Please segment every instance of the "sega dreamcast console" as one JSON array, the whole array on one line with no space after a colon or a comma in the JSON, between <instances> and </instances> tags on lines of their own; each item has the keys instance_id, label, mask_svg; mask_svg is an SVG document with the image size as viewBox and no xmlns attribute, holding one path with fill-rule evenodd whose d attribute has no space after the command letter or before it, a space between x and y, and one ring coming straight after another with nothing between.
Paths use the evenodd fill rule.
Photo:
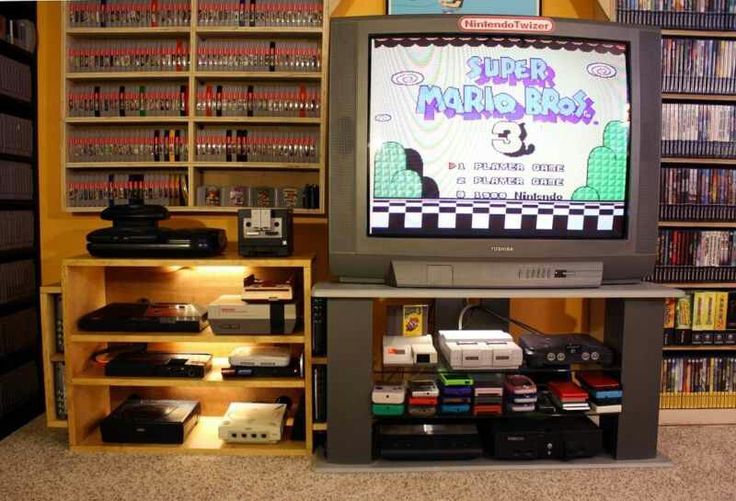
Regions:
<instances>
[{"instance_id":1,"label":"sega dreamcast console","mask_svg":"<svg viewBox=\"0 0 736 501\"><path fill-rule=\"evenodd\" d=\"M226 442L239 443L266 443L270 444L279 442L282 437L287 407L285 403L264 403L242 402L232 402L229 407L218 429L218 437Z\"/></svg>"}]
</instances>

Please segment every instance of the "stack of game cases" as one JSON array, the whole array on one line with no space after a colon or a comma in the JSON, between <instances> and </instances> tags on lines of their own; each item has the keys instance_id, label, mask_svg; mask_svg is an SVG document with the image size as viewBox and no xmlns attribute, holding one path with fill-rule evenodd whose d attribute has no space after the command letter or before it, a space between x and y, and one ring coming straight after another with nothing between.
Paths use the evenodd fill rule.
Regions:
<instances>
[{"instance_id":1,"label":"stack of game cases","mask_svg":"<svg viewBox=\"0 0 736 501\"><path fill-rule=\"evenodd\" d=\"M534 382L526 376L520 375L511 375L506 378L504 385L504 393L506 405L506 411L510 413L529 412L535 411L537 399L537 388Z\"/></svg>"},{"instance_id":2,"label":"stack of game cases","mask_svg":"<svg viewBox=\"0 0 736 501\"><path fill-rule=\"evenodd\" d=\"M471 413L474 388L474 381L472 377L463 374L445 373L441 373L439 381L439 413L445 415L466 415Z\"/></svg>"},{"instance_id":3,"label":"stack of game cases","mask_svg":"<svg viewBox=\"0 0 736 501\"><path fill-rule=\"evenodd\" d=\"M587 392L571 381L555 381L549 383L550 397L557 408L563 411L589 411L590 407L588 400L589 396Z\"/></svg>"},{"instance_id":4,"label":"stack of game cases","mask_svg":"<svg viewBox=\"0 0 736 501\"><path fill-rule=\"evenodd\" d=\"M403 384L399 385L385 384L380 383L373 386L372 395L372 412L374 416L401 416L404 414L405 406L406 388Z\"/></svg>"},{"instance_id":5,"label":"stack of game cases","mask_svg":"<svg viewBox=\"0 0 736 501\"><path fill-rule=\"evenodd\" d=\"M435 416L437 412L437 408L439 392L437 385L433 379L416 379L409 382L409 398L408 415L415 417L430 417Z\"/></svg>"},{"instance_id":6,"label":"stack of game cases","mask_svg":"<svg viewBox=\"0 0 736 501\"><path fill-rule=\"evenodd\" d=\"M504 379L503 374L495 373L478 374L474 378L475 387L474 390L474 401L473 414L477 416L490 415L498 415L503 413L503 401Z\"/></svg>"},{"instance_id":7,"label":"stack of game cases","mask_svg":"<svg viewBox=\"0 0 736 501\"><path fill-rule=\"evenodd\" d=\"M577 378L582 388L589 393L589 402L592 411L600 414L621 412L622 396L623 396L621 384L617 379L598 371L591 372L582 372L577 374Z\"/></svg>"}]
</instances>

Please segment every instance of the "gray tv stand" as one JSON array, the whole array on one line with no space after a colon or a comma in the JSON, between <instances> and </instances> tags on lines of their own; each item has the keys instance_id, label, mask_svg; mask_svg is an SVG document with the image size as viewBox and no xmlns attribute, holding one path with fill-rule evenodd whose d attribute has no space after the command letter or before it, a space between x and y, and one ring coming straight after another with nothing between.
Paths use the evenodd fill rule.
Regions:
<instances>
[{"instance_id":1,"label":"gray tv stand","mask_svg":"<svg viewBox=\"0 0 736 501\"><path fill-rule=\"evenodd\" d=\"M374 299L406 298L415 299L436 299L437 324L448 323L466 298L498 301L501 306L516 298L578 298L603 300L605 307L603 326L604 341L618 353L624 394L621 415L600 416L600 425L611 440L612 457L556 463L550 467L649 466L662 465L657 460L658 409L662 338L663 298L684 296L682 291L650 283L605 286L587 289L452 289L396 288L390 286L335 283L318 283L313 288L312 297L327 298L327 349L328 359L327 386L328 456L320 461L327 466L361 469L381 469L400 467L399 463L373 459L373 421L370 398L373 381L373 360L374 342L373 311ZM485 460L480 462L453 462L452 468L499 468L499 461ZM550 461L537 462L537 467L549 467ZM411 463L407 469L415 469L422 464ZM427 468L436 470L439 464L434 462ZM518 467L519 463L505 463L506 467ZM522 463L527 467L535 467L533 463ZM448 313L444 319L442 309Z\"/></svg>"}]
</instances>

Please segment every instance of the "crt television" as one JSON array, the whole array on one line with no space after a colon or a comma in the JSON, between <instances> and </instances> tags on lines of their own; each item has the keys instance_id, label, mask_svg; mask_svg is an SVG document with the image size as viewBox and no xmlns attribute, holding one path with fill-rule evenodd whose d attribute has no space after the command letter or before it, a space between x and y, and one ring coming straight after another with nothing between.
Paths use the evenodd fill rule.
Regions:
<instances>
[{"instance_id":1,"label":"crt television","mask_svg":"<svg viewBox=\"0 0 736 501\"><path fill-rule=\"evenodd\" d=\"M652 270L656 251L660 128L660 37L658 29L545 18L440 15L342 18L331 21L329 101L329 247L331 272L345 280L388 281L394 285L421 287L588 287L605 283L638 281Z\"/></svg>"}]
</instances>

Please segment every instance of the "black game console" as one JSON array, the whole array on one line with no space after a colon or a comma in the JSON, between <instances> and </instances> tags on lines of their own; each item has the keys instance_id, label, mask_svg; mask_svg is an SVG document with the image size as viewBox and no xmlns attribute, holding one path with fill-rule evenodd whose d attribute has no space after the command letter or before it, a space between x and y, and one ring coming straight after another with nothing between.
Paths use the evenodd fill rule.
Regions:
<instances>
[{"instance_id":1,"label":"black game console","mask_svg":"<svg viewBox=\"0 0 736 501\"><path fill-rule=\"evenodd\" d=\"M591 364L610 365L613 361L613 351L608 347L589 335L583 334L555 335L546 335L527 333L520 335L519 344L522 349L526 363L531 367L557 366L575 364Z\"/></svg>"},{"instance_id":2,"label":"black game console","mask_svg":"<svg viewBox=\"0 0 736 501\"><path fill-rule=\"evenodd\" d=\"M105 365L105 375L121 377L162 377L202 379L212 367L212 356L208 354L178 353L150 352L144 351L143 352L123 353L116 356Z\"/></svg>"},{"instance_id":3,"label":"black game console","mask_svg":"<svg viewBox=\"0 0 736 501\"><path fill-rule=\"evenodd\" d=\"M204 257L218 255L225 250L227 243L226 233L223 229L204 228L182 229L170 229L158 227L158 222L169 218L169 211L164 206L134 204L108 207L101 214L102 219L113 221L113 227L94 230L87 235L87 250L91 255L101 257Z\"/></svg>"},{"instance_id":4,"label":"black game console","mask_svg":"<svg viewBox=\"0 0 736 501\"><path fill-rule=\"evenodd\" d=\"M206 309L190 304L166 303L142 303L111 303L80 318L78 324L79 330L93 331L161 332L199 332L206 327Z\"/></svg>"},{"instance_id":5,"label":"black game console","mask_svg":"<svg viewBox=\"0 0 736 501\"><path fill-rule=\"evenodd\" d=\"M136 398L130 398L117 407L111 414L102 420L100 427L103 442L126 443L182 444L187 436L196 425L200 414L200 403L195 401L173 400L144 400Z\"/></svg>"},{"instance_id":6,"label":"black game console","mask_svg":"<svg viewBox=\"0 0 736 501\"><path fill-rule=\"evenodd\" d=\"M484 424L482 428L483 439L486 447L492 456L498 459L527 460L540 459L570 459L592 457L600 453L602 449L602 432L591 420L584 416L562 417L498 419Z\"/></svg>"},{"instance_id":7,"label":"black game console","mask_svg":"<svg viewBox=\"0 0 736 501\"><path fill-rule=\"evenodd\" d=\"M380 425L379 430L379 453L382 458L397 460L432 460L455 459L472 459L480 457L483 453L482 442L475 424L413 424L411 425Z\"/></svg>"}]
</instances>

